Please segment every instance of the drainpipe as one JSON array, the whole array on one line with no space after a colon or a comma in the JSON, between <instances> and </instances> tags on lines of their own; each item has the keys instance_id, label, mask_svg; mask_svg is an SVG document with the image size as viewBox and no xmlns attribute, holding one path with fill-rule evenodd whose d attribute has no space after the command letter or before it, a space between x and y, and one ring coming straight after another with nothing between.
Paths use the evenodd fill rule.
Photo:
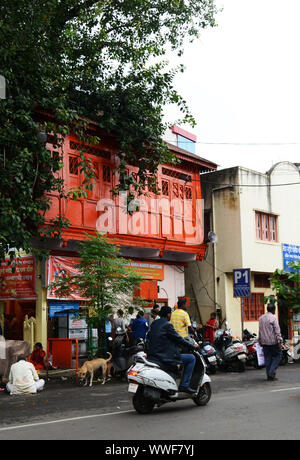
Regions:
<instances>
[{"instance_id":1,"label":"drainpipe","mask_svg":"<svg viewBox=\"0 0 300 460\"><path fill-rule=\"evenodd\" d=\"M230 189L234 188L234 186L232 185L225 185L220 187L212 188L211 191L211 195L212 217L212 232L215 233L216 224L215 219L215 209L214 196L214 192L224 190L229 188ZM217 311L217 303L218 305L217 298L217 275L216 270L217 272L216 263L216 257L217 253L215 245L217 241L214 243L212 243L213 247L213 266L214 288L214 311Z\"/></svg>"}]
</instances>

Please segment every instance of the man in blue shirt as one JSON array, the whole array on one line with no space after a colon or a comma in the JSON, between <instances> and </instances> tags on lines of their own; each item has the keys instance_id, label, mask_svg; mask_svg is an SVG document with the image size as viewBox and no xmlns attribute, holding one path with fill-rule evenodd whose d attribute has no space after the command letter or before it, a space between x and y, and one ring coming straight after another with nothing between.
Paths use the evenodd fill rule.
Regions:
<instances>
[{"instance_id":1,"label":"man in blue shirt","mask_svg":"<svg viewBox=\"0 0 300 460\"><path fill-rule=\"evenodd\" d=\"M140 311L137 315L136 319L132 322L130 327L131 327L133 333L133 337L135 341L136 341L141 338L144 340L149 329L149 325L147 321L144 317L144 312Z\"/></svg>"}]
</instances>

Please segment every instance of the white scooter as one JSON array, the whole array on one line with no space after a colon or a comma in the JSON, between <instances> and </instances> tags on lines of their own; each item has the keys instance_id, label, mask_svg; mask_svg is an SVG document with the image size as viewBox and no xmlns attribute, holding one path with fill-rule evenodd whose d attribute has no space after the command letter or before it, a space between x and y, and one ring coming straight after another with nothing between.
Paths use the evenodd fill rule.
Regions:
<instances>
[{"instance_id":1,"label":"white scooter","mask_svg":"<svg viewBox=\"0 0 300 460\"><path fill-rule=\"evenodd\" d=\"M136 364L129 369L128 374L129 387L128 391L133 394L133 406L138 413L145 414L151 413L155 405L159 407L166 403L187 399L192 399L196 405L203 406L207 404L211 397L211 380L206 373L206 365L204 359L198 351L193 351L196 361L190 384L190 387L196 389L195 393L191 394L178 391L179 382L181 377L183 366L176 366L175 372L167 368L163 364L159 365L148 360L144 352L137 353Z\"/></svg>"}]
</instances>

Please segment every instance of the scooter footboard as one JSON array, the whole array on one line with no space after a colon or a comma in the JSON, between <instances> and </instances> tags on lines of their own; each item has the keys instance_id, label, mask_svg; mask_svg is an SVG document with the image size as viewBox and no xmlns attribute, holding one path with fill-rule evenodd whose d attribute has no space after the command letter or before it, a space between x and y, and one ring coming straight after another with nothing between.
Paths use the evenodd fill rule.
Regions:
<instances>
[{"instance_id":1,"label":"scooter footboard","mask_svg":"<svg viewBox=\"0 0 300 460\"><path fill-rule=\"evenodd\" d=\"M199 385L203 385L203 383L210 382L211 380L207 375L205 372L205 367L201 358L197 353L195 353L196 361L191 380L190 385L191 388L198 388Z\"/></svg>"}]
</instances>

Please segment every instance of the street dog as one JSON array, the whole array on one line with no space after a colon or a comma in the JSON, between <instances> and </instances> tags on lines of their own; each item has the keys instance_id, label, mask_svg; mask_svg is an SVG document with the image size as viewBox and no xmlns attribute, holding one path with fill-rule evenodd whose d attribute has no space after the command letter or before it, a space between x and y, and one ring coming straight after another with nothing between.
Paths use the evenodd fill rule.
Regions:
<instances>
[{"instance_id":1,"label":"street dog","mask_svg":"<svg viewBox=\"0 0 300 460\"><path fill-rule=\"evenodd\" d=\"M93 382L94 372L100 368L101 366L103 375L103 380L102 384L105 384L107 375L107 370L108 368L107 363L111 360L112 356L110 352L107 354L111 356L107 359L100 358L89 361L84 362L84 363L80 369L78 375L80 381L83 382L84 379L85 381L84 387L85 385L86 387L88 380L88 373L90 376L90 381L89 386L91 387Z\"/></svg>"}]
</instances>

